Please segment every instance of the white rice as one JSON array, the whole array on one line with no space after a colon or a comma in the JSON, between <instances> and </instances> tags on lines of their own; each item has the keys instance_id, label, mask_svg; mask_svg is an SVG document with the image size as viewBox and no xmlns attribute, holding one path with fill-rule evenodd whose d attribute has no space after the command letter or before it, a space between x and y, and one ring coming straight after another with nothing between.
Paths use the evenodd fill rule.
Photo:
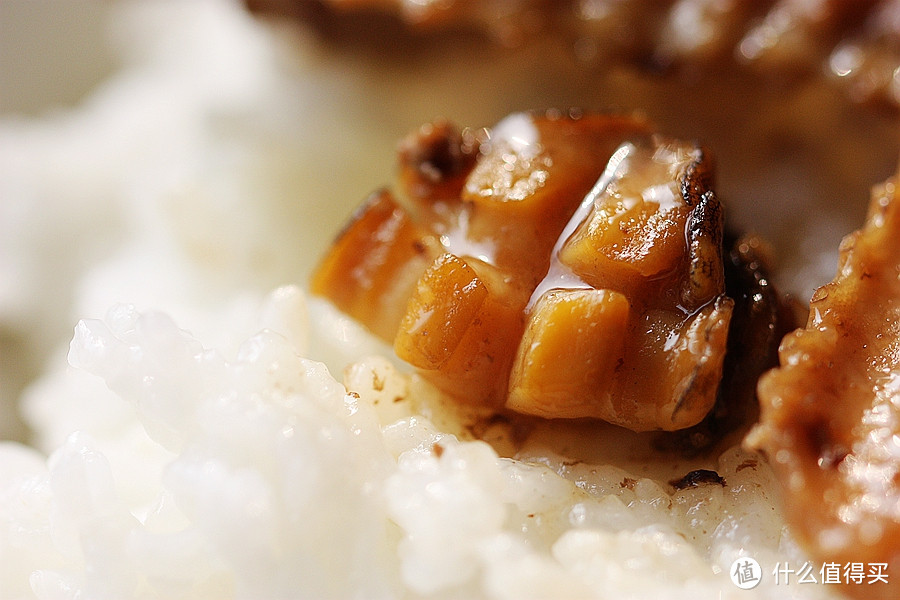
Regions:
<instances>
[{"instance_id":1,"label":"white rice","mask_svg":"<svg viewBox=\"0 0 900 600\"><path fill-rule=\"evenodd\" d=\"M80 321L68 354L72 369L45 377L29 399L34 422L47 424L47 436L62 435L65 423L78 425L48 457L17 444L3 445L0 501L3 597L73 598L182 597L287 598L291 597L690 598L747 597L729 581L729 567L738 556L751 555L762 564L805 561L780 522L774 482L768 469L737 448L722 454L714 468L728 482L675 491L664 482L612 464L577 462L545 436L534 435L514 458L503 458L485 441L463 441L465 430L444 431L425 415L449 411L423 382L400 373L385 358L364 359L348 369L342 386L321 363L302 358L306 323L302 291L292 286L274 291L256 311L259 331L242 343L233 359L203 345L164 314L118 305L102 320ZM763 597L815 596L826 588L775 586L770 577L756 590Z\"/></svg>"},{"instance_id":2,"label":"white rice","mask_svg":"<svg viewBox=\"0 0 900 600\"><path fill-rule=\"evenodd\" d=\"M31 445L0 442L0 599L35 598L810 598L828 596L829 585L777 585L769 573L778 562L800 566L807 560L781 522L775 483L766 464L735 447L708 464L650 454L644 437L597 424L542 424L517 448L509 427L497 423L473 441L471 413L455 408L422 381L391 362L383 345L298 286L350 207L390 174L395 130L366 116L364 100L347 96L364 76L336 74L314 48L295 48L227 2L127 2L111 10L121 68L77 108L26 120L5 116L0 123L0 318L4 336L4 378L28 362L41 363L41 374L22 397L22 409L33 432ZM749 555L766 571L754 591L740 590L729 579L732 562ZM727 482L677 490L666 482L698 467L715 469Z\"/></svg>"}]
</instances>

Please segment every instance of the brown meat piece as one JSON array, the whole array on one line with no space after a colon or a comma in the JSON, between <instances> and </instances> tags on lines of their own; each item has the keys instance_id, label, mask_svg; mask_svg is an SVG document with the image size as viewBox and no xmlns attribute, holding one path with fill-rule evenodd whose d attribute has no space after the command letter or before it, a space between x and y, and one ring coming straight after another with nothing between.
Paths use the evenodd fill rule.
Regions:
<instances>
[{"instance_id":1,"label":"brown meat piece","mask_svg":"<svg viewBox=\"0 0 900 600\"><path fill-rule=\"evenodd\" d=\"M706 154L694 145L652 136L645 122L630 117L547 114L513 114L489 131L458 130L445 122L427 125L400 144L402 203L383 193L370 200L342 233L313 276L312 289L395 345L395 350L436 385L463 401L547 417L596 417L636 430L676 430L696 424L708 413L715 400L721 376L733 301L724 294L721 206L711 189L712 167Z\"/></svg>"},{"instance_id":2,"label":"brown meat piece","mask_svg":"<svg viewBox=\"0 0 900 600\"><path fill-rule=\"evenodd\" d=\"M747 446L764 451L783 484L787 519L813 556L824 563L886 565L889 584L847 586L845 591L863 598L897 598L900 594L900 580L893 577L900 569L900 205L893 180L875 190L865 226L842 241L838 274L832 282L816 291L812 299L807 327L786 336L780 349L780 366L760 380L761 424L747 437Z\"/></svg>"},{"instance_id":3,"label":"brown meat piece","mask_svg":"<svg viewBox=\"0 0 900 600\"><path fill-rule=\"evenodd\" d=\"M665 452L676 452L683 456L694 456L711 450L724 439L729 446L746 433L747 428L758 420L757 382L761 374L777 365L777 348L784 335L798 326L806 316L806 306L795 308L790 301L779 294L770 278L772 267L771 248L758 236L750 234L739 237L726 234L725 286L726 294L735 301L719 394L711 411L698 425L680 431L659 433L654 440L654 446Z\"/></svg>"},{"instance_id":4,"label":"brown meat piece","mask_svg":"<svg viewBox=\"0 0 900 600\"><path fill-rule=\"evenodd\" d=\"M561 237L548 274L533 294L528 323L513 366L507 407L545 417L596 417L636 430L674 430L694 425L708 413L714 401L721 374L733 301L725 296L721 248L723 223L720 204L709 188L711 173L707 156L696 146L657 138L653 142L622 146Z\"/></svg>"},{"instance_id":5,"label":"brown meat piece","mask_svg":"<svg viewBox=\"0 0 900 600\"><path fill-rule=\"evenodd\" d=\"M509 46L525 45L534 36L558 36L570 42L577 56L588 65L624 60L657 68L678 68L747 66L783 81L786 75L818 78L824 73L837 85L845 87L853 100L880 102L895 107L900 100L900 86L895 76L900 63L900 9L894 0L421 0L244 0L251 10L261 13L287 15L317 24L323 29L334 30L334 22L351 15L390 15L413 30L480 31ZM385 26L395 35L399 23Z\"/></svg>"}]
</instances>

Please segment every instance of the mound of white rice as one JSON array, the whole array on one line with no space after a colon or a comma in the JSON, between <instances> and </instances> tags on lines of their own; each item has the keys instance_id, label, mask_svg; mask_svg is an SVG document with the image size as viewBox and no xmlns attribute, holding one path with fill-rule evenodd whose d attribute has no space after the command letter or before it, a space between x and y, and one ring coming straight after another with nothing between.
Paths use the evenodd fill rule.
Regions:
<instances>
[{"instance_id":1,"label":"mound of white rice","mask_svg":"<svg viewBox=\"0 0 900 600\"><path fill-rule=\"evenodd\" d=\"M32 443L0 442L0 599L125 598L809 598L829 595L829 585L779 585L770 574L778 562L800 566L807 560L782 525L775 482L764 461L735 447L715 459L692 462L652 453L645 437L593 423L541 424L522 441L508 423L480 424L388 358L390 351L322 302L306 298L301 288L309 269L351 206L391 172L393 142L409 126L372 115L359 91L367 75L343 71L306 38L283 39L228 2L126 2L107 9L119 69L77 107L27 119L5 114L0 123L0 321L6 419L29 370L40 372L20 400ZM761 585L742 591L729 578L733 560L750 555L764 567ZM725 480L679 490L667 483L696 468L714 469ZM7 426L4 437L24 434Z\"/></svg>"},{"instance_id":2,"label":"mound of white rice","mask_svg":"<svg viewBox=\"0 0 900 600\"><path fill-rule=\"evenodd\" d=\"M552 436L534 434L514 458L503 458L485 441L463 441L465 430L443 431L435 420L454 430L451 411L420 381L398 372L385 358L364 359L346 370L342 386L321 363L306 359L306 307L300 289L287 287L276 290L255 310L258 332L242 342L233 357L203 344L164 314L118 304L102 320L80 321L68 353L72 369L46 377L31 395L33 421L47 424L47 437L63 436L64 424L79 424L48 457L14 443L0 449L0 532L2 597L77 598L289 598L293 597L690 598L746 597L730 580L728 569L736 558L749 554L765 565L804 561L780 522L771 474L764 464L737 448L723 453L715 467L727 484L712 483L677 491L664 482L614 465L576 460ZM769 577L758 589L768 596L823 592L825 588L776 586ZM321 313L318 321L341 318Z\"/></svg>"}]
</instances>

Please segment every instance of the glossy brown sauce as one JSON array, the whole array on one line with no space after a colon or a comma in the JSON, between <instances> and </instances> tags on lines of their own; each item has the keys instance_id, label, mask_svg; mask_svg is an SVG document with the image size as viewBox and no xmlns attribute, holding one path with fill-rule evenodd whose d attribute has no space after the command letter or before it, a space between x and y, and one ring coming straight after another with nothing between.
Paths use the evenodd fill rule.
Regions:
<instances>
[{"instance_id":1,"label":"glossy brown sauce","mask_svg":"<svg viewBox=\"0 0 900 600\"><path fill-rule=\"evenodd\" d=\"M721 207L711 189L711 165L697 146L653 136L643 121L622 116L515 113L477 137L441 122L421 128L401 145L401 183L405 204L389 198L390 212L408 215L396 238L386 226L370 227L362 217L355 233L345 232L313 278L313 291L325 295L395 345L398 356L414 365L433 383L461 401L547 417L595 417L636 430L685 428L703 419L715 402L733 304L724 294ZM347 277L338 265L354 273L353 260L363 266L368 278ZM357 255L348 237L370 236ZM402 317L383 302L386 296L406 308ZM411 263L417 264L418 280L396 273L412 274ZM407 236L417 240L419 250L412 253ZM365 300L347 302L346 294Z\"/></svg>"}]
</instances>

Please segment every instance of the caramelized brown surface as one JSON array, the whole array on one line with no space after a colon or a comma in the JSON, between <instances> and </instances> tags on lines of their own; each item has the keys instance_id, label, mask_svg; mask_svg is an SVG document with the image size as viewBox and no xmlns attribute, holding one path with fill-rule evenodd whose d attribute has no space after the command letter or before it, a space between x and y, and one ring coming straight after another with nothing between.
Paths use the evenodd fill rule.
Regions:
<instances>
[{"instance_id":1,"label":"caramelized brown surface","mask_svg":"<svg viewBox=\"0 0 900 600\"><path fill-rule=\"evenodd\" d=\"M475 31L484 33L509 46L523 46L536 36L558 36L570 42L576 58L586 64L604 64L625 60L658 68L672 67L681 69L746 67L783 81L784 77L815 78L824 76L847 91L853 100L883 103L895 108L900 100L900 85L895 74L900 64L900 9L894 0L477 0L244 0L253 11L291 16L318 23L327 29L329 21L357 12L369 16L390 14L416 31Z\"/></svg>"},{"instance_id":2,"label":"caramelized brown surface","mask_svg":"<svg viewBox=\"0 0 900 600\"><path fill-rule=\"evenodd\" d=\"M421 273L436 255L436 241L423 230L412 222L407 212L397 204L390 192L380 191L373 194L359 209L336 240L332 250L318 268L311 281L311 289L314 294L327 295L338 308L365 324L377 335L386 339L392 338L404 310L405 301Z\"/></svg>"},{"instance_id":3,"label":"caramelized brown surface","mask_svg":"<svg viewBox=\"0 0 900 600\"><path fill-rule=\"evenodd\" d=\"M846 591L867 598L896 598L900 593L900 582L892 576L900 570L900 203L893 180L874 191L865 227L844 239L837 277L817 291L812 299L807 327L785 337L780 350L781 367L767 374L760 382L761 424L747 437L748 446L764 450L785 486L786 517L814 556L823 562L850 563L886 563L890 585L849 585Z\"/></svg>"},{"instance_id":4,"label":"caramelized brown surface","mask_svg":"<svg viewBox=\"0 0 900 600\"><path fill-rule=\"evenodd\" d=\"M507 406L517 411L548 417L596 417L637 430L657 429L674 430L694 425L710 411L718 389L733 303L725 297L721 249L723 224L720 205L709 188L711 167L700 149L688 144L660 139L621 147L594 189L561 237L547 276L531 297L537 302L529 314L525 336L516 354ZM554 393L528 373L539 368L573 372L571 378L558 374ZM577 374L572 365L583 357L594 372L592 377ZM544 338L568 340L569 349L559 342L551 359ZM594 292L585 296L582 287Z\"/></svg>"},{"instance_id":5,"label":"caramelized brown surface","mask_svg":"<svg viewBox=\"0 0 900 600\"><path fill-rule=\"evenodd\" d=\"M436 385L463 401L547 417L596 417L636 430L674 430L697 424L713 406L721 377L733 302L724 295L721 206L711 190L711 163L701 150L693 145L651 136L645 123L631 117L513 114L489 131L458 130L446 123L428 124L405 140L400 149L403 207L385 192L369 201L343 232L314 275L312 292L329 297L337 306L395 345L398 355L416 367Z\"/></svg>"},{"instance_id":6,"label":"caramelized brown surface","mask_svg":"<svg viewBox=\"0 0 900 600\"><path fill-rule=\"evenodd\" d=\"M696 426L675 432L658 434L653 444L660 450L686 456L695 456L713 448L725 438L727 444L736 443L758 419L757 382L761 374L777 365L777 349L783 336L794 329L806 318L807 307L789 298L782 298L770 280L772 265L771 247L757 235L749 234L736 238L732 235L726 235L725 285L726 295L735 302L729 330L725 362L716 402L709 414Z\"/></svg>"}]
</instances>

